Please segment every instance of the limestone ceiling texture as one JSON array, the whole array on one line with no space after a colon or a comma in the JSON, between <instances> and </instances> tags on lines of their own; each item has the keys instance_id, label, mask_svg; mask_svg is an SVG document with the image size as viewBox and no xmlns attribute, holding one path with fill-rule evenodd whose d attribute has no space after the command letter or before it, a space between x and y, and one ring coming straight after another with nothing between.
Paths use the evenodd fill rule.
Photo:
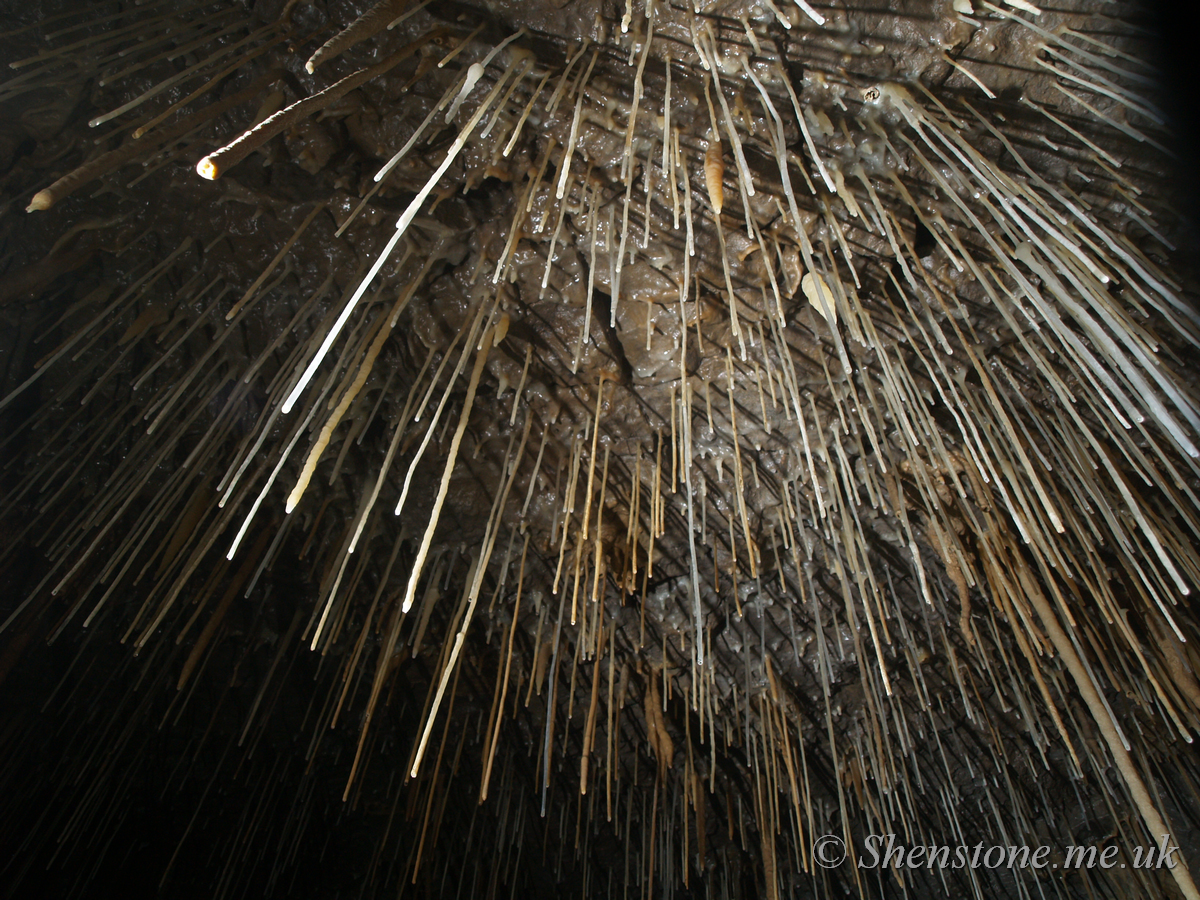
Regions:
<instances>
[{"instance_id":1,"label":"limestone ceiling texture","mask_svg":"<svg viewBox=\"0 0 1200 900\"><path fill-rule=\"evenodd\" d=\"M1190 871L1200 864L1200 654L1192 593L1200 584L1200 404L1193 365L1200 342L1192 232L1145 11L1125 2L900 2L510 0L491 2L66 2L5 5L0 24L0 579L0 882L4 896L645 897L1199 897ZM867 868L872 834L910 846L1048 846L1053 867ZM1063 869L1067 847L1116 848L1126 866ZM1175 868L1131 866L1163 834L1181 848Z\"/></svg>"}]
</instances>

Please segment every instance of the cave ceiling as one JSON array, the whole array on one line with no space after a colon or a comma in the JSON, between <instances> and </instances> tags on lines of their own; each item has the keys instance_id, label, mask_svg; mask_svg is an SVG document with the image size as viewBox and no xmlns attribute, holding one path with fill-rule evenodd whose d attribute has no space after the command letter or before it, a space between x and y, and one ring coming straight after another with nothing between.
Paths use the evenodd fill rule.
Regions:
<instances>
[{"instance_id":1,"label":"cave ceiling","mask_svg":"<svg viewBox=\"0 0 1200 900\"><path fill-rule=\"evenodd\" d=\"M1187 119L1168 90L1152 12L1127 2L902 2L501 0L497 2L67 2L0 4L0 891L6 896L287 896L1200 897L1189 872L1200 865L1200 658L1191 595L1200 583L1200 403L1194 362L1200 343ZM871 835L913 846L1049 846L1054 867L870 867ZM1114 847L1124 861L1167 834L1180 849L1176 866L1058 869L1068 846Z\"/></svg>"}]
</instances>

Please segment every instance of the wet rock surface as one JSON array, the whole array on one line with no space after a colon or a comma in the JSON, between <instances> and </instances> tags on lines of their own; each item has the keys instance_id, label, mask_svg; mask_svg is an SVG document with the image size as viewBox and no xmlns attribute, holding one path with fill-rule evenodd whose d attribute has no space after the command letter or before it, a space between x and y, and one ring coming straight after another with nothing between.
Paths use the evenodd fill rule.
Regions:
<instances>
[{"instance_id":1,"label":"wet rock surface","mask_svg":"<svg viewBox=\"0 0 1200 900\"><path fill-rule=\"evenodd\" d=\"M851 863L813 878L812 836L914 830L934 843L1072 843L1089 830L1133 846L1161 814L1194 863L1194 766L1180 742L1199 716L1190 592L1197 566L1195 320L1188 232L1174 215L1145 42L1105 3L1042 11L945 3L806 12L744 2L714 6L433 2L307 72L312 52L368 11L366 4L53 7L5 15L0 92L4 498L3 702L13 721L4 743L13 896L48 885L92 897L112 878L216 894L422 890L572 894L659 889L741 896L893 895L895 885L857 883ZM211 182L196 165L254 127L266 139ZM403 60L310 114L295 105L410 50ZM1037 872L987 872L987 894L1034 890ZM1164 869L1154 890L1189 889ZM927 870L913 889L943 890Z\"/></svg>"}]
</instances>

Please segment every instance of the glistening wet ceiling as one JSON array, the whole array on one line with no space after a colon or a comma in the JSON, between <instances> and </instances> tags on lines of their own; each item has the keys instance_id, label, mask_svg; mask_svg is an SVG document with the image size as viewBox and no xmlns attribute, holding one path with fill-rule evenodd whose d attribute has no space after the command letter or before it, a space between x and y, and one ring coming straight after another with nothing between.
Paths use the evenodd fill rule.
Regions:
<instances>
[{"instance_id":1,"label":"glistening wet ceiling","mask_svg":"<svg viewBox=\"0 0 1200 900\"><path fill-rule=\"evenodd\" d=\"M1200 582L1194 235L1172 208L1182 201L1145 13L1126 3L940 2L879 7L772 2L252 3L147 1L8 6L0 26L0 237L1 481L0 770L4 895L780 897L1196 896L1200 776L1191 742L1200 722L1193 588ZM1047 846L1057 867L865 868L871 834L927 846ZM1168 834L1182 849L1178 866L1061 869L1068 846L1116 847L1123 862ZM851 849L844 863L829 858L823 834Z\"/></svg>"}]
</instances>

